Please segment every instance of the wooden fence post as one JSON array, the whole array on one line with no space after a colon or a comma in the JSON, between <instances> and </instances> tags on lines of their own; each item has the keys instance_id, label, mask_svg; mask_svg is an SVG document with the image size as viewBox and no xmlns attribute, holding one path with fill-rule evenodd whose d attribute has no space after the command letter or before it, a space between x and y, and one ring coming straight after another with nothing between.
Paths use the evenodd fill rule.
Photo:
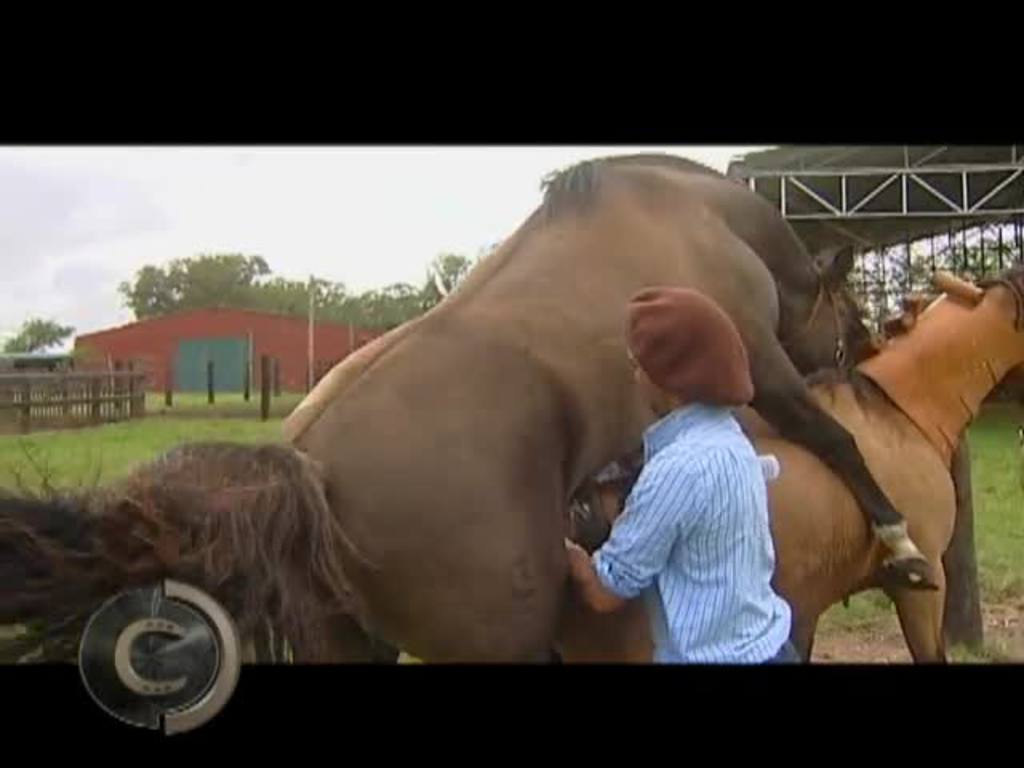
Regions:
<instances>
[{"instance_id":1,"label":"wooden fence post","mask_svg":"<svg viewBox=\"0 0 1024 768\"><path fill-rule=\"evenodd\" d=\"M280 376L280 360L276 356L273 360L273 393L275 397L280 397L281 393Z\"/></svg>"},{"instance_id":2,"label":"wooden fence post","mask_svg":"<svg viewBox=\"0 0 1024 768\"><path fill-rule=\"evenodd\" d=\"M215 400L214 389L214 364L212 360L207 362L207 380L208 402L210 404L214 404Z\"/></svg>"},{"instance_id":3,"label":"wooden fence post","mask_svg":"<svg viewBox=\"0 0 1024 768\"><path fill-rule=\"evenodd\" d=\"M243 373L244 379L243 386L244 384L243 394L244 402L250 402L251 379L251 366L247 363Z\"/></svg>"},{"instance_id":4,"label":"wooden fence post","mask_svg":"<svg viewBox=\"0 0 1024 768\"><path fill-rule=\"evenodd\" d=\"M130 360L127 364L128 378L127 388L128 394L128 416L129 420L138 418L137 395L136 381L134 371L134 362Z\"/></svg>"},{"instance_id":5,"label":"wooden fence post","mask_svg":"<svg viewBox=\"0 0 1024 768\"><path fill-rule=\"evenodd\" d=\"M269 417L271 389L271 359L267 354L261 357L261 420L266 421Z\"/></svg>"},{"instance_id":6,"label":"wooden fence post","mask_svg":"<svg viewBox=\"0 0 1024 768\"><path fill-rule=\"evenodd\" d=\"M31 416L32 404L31 400L32 396L31 381L26 379L21 388L21 396L22 400L20 414L20 428L23 433L28 433L31 429Z\"/></svg>"},{"instance_id":7,"label":"wooden fence post","mask_svg":"<svg viewBox=\"0 0 1024 768\"><path fill-rule=\"evenodd\" d=\"M61 412L63 420L66 422L69 418L70 414L70 408L69 401L70 395L68 381L68 374L64 373L61 378L60 389L62 404Z\"/></svg>"},{"instance_id":8,"label":"wooden fence post","mask_svg":"<svg viewBox=\"0 0 1024 768\"><path fill-rule=\"evenodd\" d=\"M115 420L118 420L124 416L124 403L123 399L124 393L124 381L122 374L124 367L124 363L120 360L116 360L113 366L114 374L112 379L113 385L113 415Z\"/></svg>"},{"instance_id":9,"label":"wooden fence post","mask_svg":"<svg viewBox=\"0 0 1024 768\"><path fill-rule=\"evenodd\" d=\"M165 406L169 408L173 406L173 372L172 367L168 366L165 373Z\"/></svg>"},{"instance_id":10,"label":"wooden fence post","mask_svg":"<svg viewBox=\"0 0 1024 768\"><path fill-rule=\"evenodd\" d=\"M89 383L90 401L90 412L91 420L95 423L101 423L101 405L100 396L102 384L102 375L95 375Z\"/></svg>"}]
</instances>

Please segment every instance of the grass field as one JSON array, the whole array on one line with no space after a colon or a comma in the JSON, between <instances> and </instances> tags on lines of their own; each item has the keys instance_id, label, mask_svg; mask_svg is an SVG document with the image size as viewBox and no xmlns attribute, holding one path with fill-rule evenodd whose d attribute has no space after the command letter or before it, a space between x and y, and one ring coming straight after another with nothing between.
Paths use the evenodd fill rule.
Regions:
<instances>
[{"instance_id":1,"label":"grass field","mask_svg":"<svg viewBox=\"0 0 1024 768\"><path fill-rule=\"evenodd\" d=\"M218 396L218 404L208 406L204 395L176 397L174 411L181 419L160 415L162 396L147 402L148 419L70 431L36 433L26 436L0 436L0 486L18 490L18 477L28 488L37 488L40 472L49 473L51 483L61 487L80 487L109 481L181 442L206 440L271 441L280 439L280 417L265 422L241 416L258 412L258 398L246 404L239 395ZM986 605L1019 604L1024 616L1024 492L1021 488L1021 458L1016 439L1016 426L1024 422L1024 408L1000 405L988 407L968 432L972 459L976 543L982 599ZM848 608L836 606L821 619L819 638L846 632L867 638L882 632L899 633L888 599L878 591L853 597ZM955 650L953 656L975 661L1001 657L995 646L970 654ZM283 415L301 398L300 394L279 397L276 410Z\"/></svg>"},{"instance_id":2,"label":"grass field","mask_svg":"<svg viewBox=\"0 0 1024 768\"><path fill-rule=\"evenodd\" d=\"M41 475L48 476L51 484L62 488L89 486L96 482L104 482L128 472L131 468L156 456L183 442L211 440L227 440L245 442L272 441L280 439L281 421L275 418L262 423L258 418L249 420L238 418L204 419L176 419L152 417L146 419L73 430L34 433L24 436L0 436L0 486L17 490L19 477L27 488L38 488Z\"/></svg>"},{"instance_id":3,"label":"grass field","mask_svg":"<svg viewBox=\"0 0 1024 768\"><path fill-rule=\"evenodd\" d=\"M215 393L215 402L209 405L206 393L174 393L172 400L172 406L167 409L163 393L146 393L146 411L148 415L169 416L177 416L191 418L232 418L247 417L258 418L260 411L260 394L258 390L251 393L250 400L246 402L241 392L223 393ZM305 395L304 393L283 392L280 396L271 398L270 412L271 417L282 418L292 411Z\"/></svg>"}]
</instances>

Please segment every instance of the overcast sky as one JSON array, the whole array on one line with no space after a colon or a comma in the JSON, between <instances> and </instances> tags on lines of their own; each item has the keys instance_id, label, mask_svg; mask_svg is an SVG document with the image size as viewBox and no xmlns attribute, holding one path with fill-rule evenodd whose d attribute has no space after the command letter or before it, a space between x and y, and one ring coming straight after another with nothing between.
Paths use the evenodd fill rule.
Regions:
<instances>
[{"instance_id":1,"label":"overcast sky","mask_svg":"<svg viewBox=\"0 0 1024 768\"><path fill-rule=\"evenodd\" d=\"M475 256L481 249L510 235L540 202L540 179L547 173L585 158L636 151L635 147L530 147L378 147L0 148L0 271L4 287L0 310L0 338L12 332L30 315L52 318L86 332L133 320L117 292L118 282L130 279L141 266L214 251L263 255L275 274L303 280L312 273L359 291L401 281L421 283L429 260L445 250ZM733 157L765 147L639 147L685 155L723 171Z\"/></svg>"}]
</instances>

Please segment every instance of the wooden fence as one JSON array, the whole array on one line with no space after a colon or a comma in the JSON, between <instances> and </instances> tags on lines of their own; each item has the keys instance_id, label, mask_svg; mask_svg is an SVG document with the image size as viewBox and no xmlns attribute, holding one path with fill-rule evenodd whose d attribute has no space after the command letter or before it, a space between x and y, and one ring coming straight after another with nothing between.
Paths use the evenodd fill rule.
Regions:
<instances>
[{"instance_id":1,"label":"wooden fence","mask_svg":"<svg viewBox=\"0 0 1024 768\"><path fill-rule=\"evenodd\" d=\"M43 428L50 429L139 418L145 415L145 374L129 370L103 373L0 374L0 425L24 433Z\"/></svg>"}]
</instances>

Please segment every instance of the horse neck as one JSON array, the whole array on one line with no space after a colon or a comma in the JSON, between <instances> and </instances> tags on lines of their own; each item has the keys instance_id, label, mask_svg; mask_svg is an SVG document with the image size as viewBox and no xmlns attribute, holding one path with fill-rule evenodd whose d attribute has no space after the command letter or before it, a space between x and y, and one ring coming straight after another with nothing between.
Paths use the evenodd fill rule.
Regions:
<instances>
[{"instance_id":1,"label":"horse neck","mask_svg":"<svg viewBox=\"0 0 1024 768\"><path fill-rule=\"evenodd\" d=\"M1012 368L1024 361L1021 338L991 295L974 307L960 299L945 296L933 303L920 317L910 333L890 341L881 352L858 366L860 372L874 381L923 433L949 466L956 446L964 430L979 412L982 402Z\"/></svg>"},{"instance_id":2,"label":"horse neck","mask_svg":"<svg viewBox=\"0 0 1024 768\"><path fill-rule=\"evenodd\" d=\"M808 324L812 322L816 312L826 311L828 307L822 303L826 298L821 276L809 259L806 263L794 258L794 263L780 267L768 266L776 283L779 301L779 333L782 338L791 338L799 341Z\"/></svg>"}]
</instances>

